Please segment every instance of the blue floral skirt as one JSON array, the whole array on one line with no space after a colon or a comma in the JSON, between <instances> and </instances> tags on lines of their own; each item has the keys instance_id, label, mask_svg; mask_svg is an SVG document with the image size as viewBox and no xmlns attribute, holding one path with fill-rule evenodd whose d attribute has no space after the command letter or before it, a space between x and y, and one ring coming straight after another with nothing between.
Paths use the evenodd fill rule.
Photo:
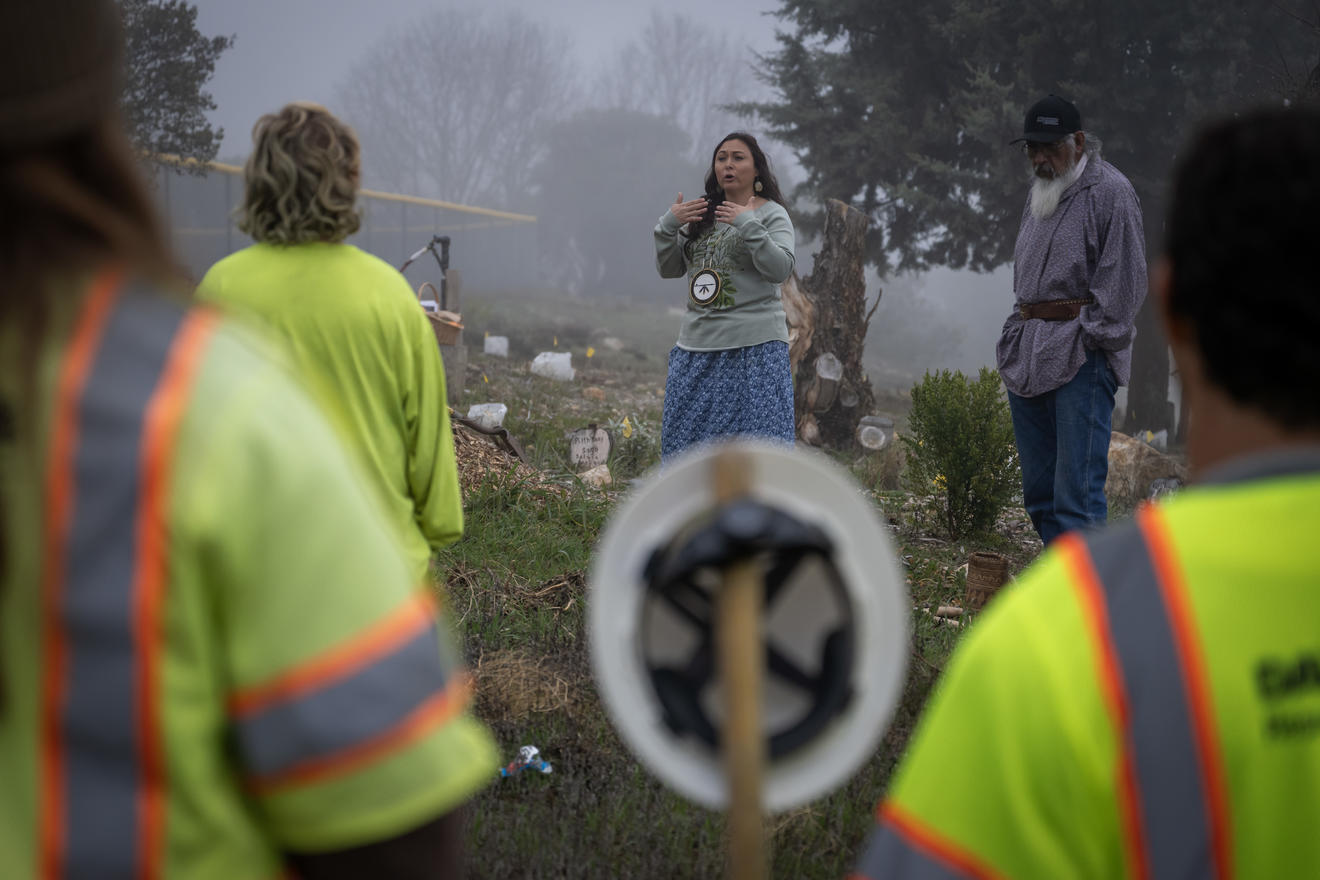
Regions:
<instances>
[{"instance_id":1,"label":"blue floral skirt","mask_svg":"<svg viewBox=\"0 0 1320 880\"><path fill-rule=\"evenodd\" d=\"M793 389L787 342L771 341L759 345L719 351L691 351L675 346L669 354L662 422L662 461L666 461L689 447L712 439L736 436L750 436L793 445L795 433Z\"/></svg>"}]
</instances>

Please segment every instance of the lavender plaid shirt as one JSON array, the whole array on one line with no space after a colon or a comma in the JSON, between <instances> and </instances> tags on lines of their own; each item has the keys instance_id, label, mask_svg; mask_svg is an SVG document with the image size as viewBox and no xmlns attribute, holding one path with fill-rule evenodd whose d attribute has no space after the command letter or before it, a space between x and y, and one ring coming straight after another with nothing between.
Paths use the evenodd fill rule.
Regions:
<instances>
[{"instance_id":1,"label":"lavender plaid shirt","mask_svg":"<svg viewBox=\"0 0 1320 880\"><path fill-rule=\"evenodd\" d=\"M1014 277L1015 309L1005 322L997 348L997 365L1006 388L1020 396L1033 397L1055 390L1073 378L1091 349L1103 349L1120 386L1129 382L1135 318L1147 291L1147 270L1141 209L1132 185L1117 169L1097 156L1090 158L1079 179L1065 191L1053 215L1040 221L1025 207L1015 250ZM1079 319L1068 321L1024 320L1016 309L1019 304L1086 297L1090 293L1097 302L1082 309Z\"/></svg>"}]
</instances>

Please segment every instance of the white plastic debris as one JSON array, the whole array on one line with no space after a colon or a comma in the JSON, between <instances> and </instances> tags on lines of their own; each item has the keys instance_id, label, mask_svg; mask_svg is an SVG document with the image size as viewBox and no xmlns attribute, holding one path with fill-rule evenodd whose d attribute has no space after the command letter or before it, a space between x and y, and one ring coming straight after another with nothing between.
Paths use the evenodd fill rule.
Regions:
<instances>
[{"instance_id":1,"label":"white plastic debris","mask_svg":"<svg viewBox=\"0 0 1320 880\"><path fill-rule=\"evenodd\" d=\"M513 776L528 770L548 774L553 772L552 764L541 758L538 747L531 745L525 745L520 748L516 759L500 769L500 777L506 777Z\"/></svg>"},{"instance_id":2,"label":"white plastic debris","mask_svg":"<svg viewBox=\"0 0 1320 880\"><path fill-rule=\"evenodd\" d=\"M500 357L508 357L509 340L507 336L487 336L484 340L484 354Z\"/></svg>"},{"instance_id":3,"label":"white plastic debris","mask_svg":"<svg viewBox=\"0 0 1320 880\"><path fill-rule=\"evenodd\" d=\"M1168 433L1167 429L1162 429L1158 431L1145 430L1140 434L1141 439L1153 448L1160 452L1167 452L1168 440Z\"/></svg>"},{"instance_id":4,"label":"white plastic debris","mask_svg":"<svg viewBox=\"0 0 1320 880\"><path fill-rule=\"evenodd\" d=\"M489 430L501 427L503 419L507 414L507 406L502 403L484 403L471 405L467 414L467 418L478 423Z\"/></svg>"},{"instance_id":5,"label":"white plastic debris","mask_svg":"<svg viewBox=\"0 0 1320 880\"><path fill-rule=\"evenodd\" d=\"M571 381L575 375L574 369L571 365L571 352L542 352L533 359L530 370L533 374L561 381Z\"/></svg>"}]
</instances>

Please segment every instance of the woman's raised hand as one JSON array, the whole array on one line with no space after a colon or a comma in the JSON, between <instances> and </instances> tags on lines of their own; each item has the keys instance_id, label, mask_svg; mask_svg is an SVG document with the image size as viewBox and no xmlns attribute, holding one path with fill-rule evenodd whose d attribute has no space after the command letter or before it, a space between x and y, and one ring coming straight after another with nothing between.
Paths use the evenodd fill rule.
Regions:
<instances>
[{"instance_id":1,"label":"woman's raised hand","mask_svg":"<svg viewBox=\"0 0 1320 880\"><path fill-rule=\"evenodd\" d=\"M715 217L718 222L731 223L739 215L753 209L756 196L752 193L746 204L739 204L735 202L726 200L715 208Z\"/></svg>"},{"instance_id":2,"label":"woman's raised hand","mask_svg":"<svg viewBox=\"0 0 1320 880\"><path fill-rule=\"evenodd\" d=\"M670 210L678 220L680 224L692 223L700 220L707 210L707 202L704 197L684 202L682 192L680 192Z\"/></svg>"}]
</instances>

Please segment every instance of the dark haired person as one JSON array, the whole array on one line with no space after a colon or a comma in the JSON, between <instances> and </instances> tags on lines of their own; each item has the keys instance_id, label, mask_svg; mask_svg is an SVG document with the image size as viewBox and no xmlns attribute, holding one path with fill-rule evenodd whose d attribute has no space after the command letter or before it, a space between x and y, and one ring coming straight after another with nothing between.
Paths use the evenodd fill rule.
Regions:
<instances>
[{"instance_id":1,"label":"dark haired person","mask_svg":"<svg viewBox=\"0 0 1320 880\"><path fill-rule=\"evenodd\" d=\"M654 229L658 271L663 278L687 278L687 308L678 339L669 357L662 421L662 459L668 459L690 446L720 437L755 436L792 444L795 430L792 378L789 361L787 325L779 285L790 277L794 266L794 230L769 162L752 135L737 131L722 139L713 152L702 198L684 201L681 193Z\"/></svg>"},{"instance_id":2,"label":"dark haired person","mask_svg":"<svg viewBox=\"0 0 1320 880\"><path fill-rule=\"evenodd\" d=\"M403 276L387 263L343 241L360 227L356 203L360 174L360 151L356 135L326 109L315 104L295 103L260 118L253 130L254 148L245 168L245 195L239 227L258 242L215 263L199 285L199 297L249 316L278 335L305 381L364 465L404 543L418 581L426 577L432 552L458 539L463 531L462 508L446 397L443 365L431 327Z\"/></svg>"},{"instance_id":3,"label":"dark haired person","mask_svg":"<svg viewBox=\"0 0 1320 880\"><path fill-rule=\"evenodd\" d=\"M7 4L0 34L0 874L6 877L176 877L197 880L267 877L449 877L460 868L458 806L493 776L495 758L488 735L464 709L465 678L442 649L432 604L419 590L400 547L321 412L252 337L207 309L191 309L117 116L119 24L113 0L16 0Z\"/></svg>"},{"instance_id":4,"label":"dark haired person","mask_svg":"<svg viewBox=\"0 0 1320 880\"><path fill-rule=\"evenodd\" d=\"M1320 571L1313 552L1320 526L1320 299L1312 254L1320 234L1320 108L1250 111L1202 130L1184 151L1175 177L1164 249L1151 277L1183 383L1195 485L1105 532L1064 535L968 635L949 665L879 811L879 823L856 874L869 878L1320 877L1320 599Z\"/></svg>"},{"instance_id":5,"label":"dark haired person","mask_svg":"<svg viewBox=\"0 0 1320 880\"><path fill-rule=\"evenodd\" d=\"M1099 139L1082 129L1082 118L1074 104L1052 94L1033 105L1026 114L1021 142L1031 168L1031 186L1021 219L1014 255L1014 309L1004 323L996 354L999 372L1007 389L1022 473L1024 504L1038 534L1046 544L1069 530L1105 524L1108 510L1104 489L1116 389L1129 381L1136 316L1146 294L1147 269L1140 204L1130 183L1115 167L1101 158Z\"/></svg>"}]
</instances>

